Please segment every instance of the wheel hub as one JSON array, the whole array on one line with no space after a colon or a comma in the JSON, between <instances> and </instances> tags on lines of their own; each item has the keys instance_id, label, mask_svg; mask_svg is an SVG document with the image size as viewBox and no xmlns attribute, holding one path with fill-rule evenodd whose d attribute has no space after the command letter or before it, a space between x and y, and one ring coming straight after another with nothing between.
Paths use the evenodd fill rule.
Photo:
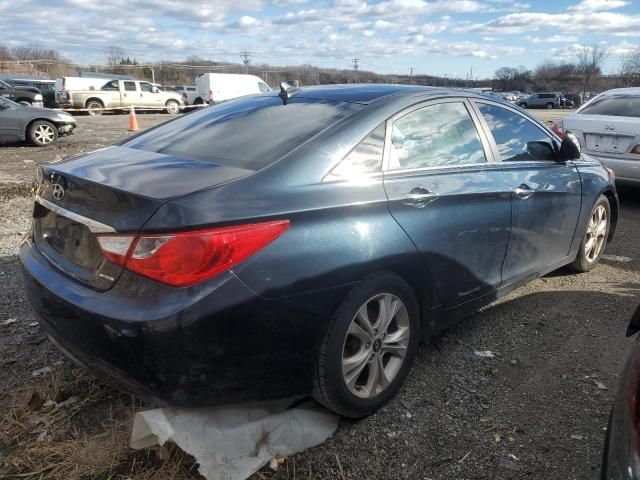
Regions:
<instances>
[{"instance_id":1,"label":"wheel hub","mask_svg":"<svg viewBox=\"0 0 640 480\"><path fill-rule=\"evenodd\" d=\"M382 341L378 338L373 343L372 349L374 353L378 353L381 349L382 345Z\"/></svg>"}]
</instances>

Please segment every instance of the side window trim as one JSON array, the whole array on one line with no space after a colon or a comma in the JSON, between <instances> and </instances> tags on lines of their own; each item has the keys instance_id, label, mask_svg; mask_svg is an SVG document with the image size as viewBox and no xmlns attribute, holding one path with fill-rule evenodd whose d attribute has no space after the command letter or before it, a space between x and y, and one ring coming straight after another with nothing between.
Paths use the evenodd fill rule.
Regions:
<instances>
[{"instance_id":1,"label":"side window trim","mask_svg":"<svg viewBox=\"0 0 640 480\"><path fill-rule=\"evenodd\" d=\"M387 121L383 121L370 131L361 139L357 142L355 146L348 151L323 177L321 181L324 183L328 182L343 181L349 181L349 179L331 175L333 171L343 162L366 140L379 128L384 124L385 134L383 141L383 153L382 164L378 170L370 172L364 172L360 174L363 178L372 178L381 177L383 173L385 153L387 149L387 145L388 125Z\"/></svg>"},{"instance_id":2,"label":"side window trim","mask_svg":"<svg viewBox=\"0 0 640 480\"><path fill-rule=\"evenodd\" d=\"M459 169L476 169L480 167L493 164L499 161L499 157L494 154L490 140L480 122L480 119L473 106L467 97L449 97L444 98L429 100L410 106L387 119L385 141L383 157L382 170L385 174L410 173L424 171L431 171ZM485 162L460 165L446 165L390 170L389 167L391 140L393 122L413 112L426 107L444 103L462 103L466 108L472 123L476 129L481 143L486 160Z\"/></svg>"},{"instance_id":3,"label":"side window trim","mask_svg":"<svg viewBox=\"0 0 640 480\"><path fill-rule=\"evenodd\" d=\"M540 122L525 115L510 106L483 99L473 99L471 103L472 107L478 118L489 140L493 154L497 162L502 164L533 165L547 164L551 163L547 160L513 161L502 161L495 139L492 134L489 127L479 109L478 104L485 104L496 107L502 108L523 118L531 123L547 136L556 150L560 149L557 139L541 126Z\"/></svg>"}]
</instances>

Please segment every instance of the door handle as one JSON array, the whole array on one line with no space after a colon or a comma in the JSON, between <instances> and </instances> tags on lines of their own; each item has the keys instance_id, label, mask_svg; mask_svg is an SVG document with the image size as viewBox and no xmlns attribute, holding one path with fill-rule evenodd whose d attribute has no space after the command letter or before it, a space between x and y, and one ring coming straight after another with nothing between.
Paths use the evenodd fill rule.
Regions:
<instances>
[{"instance_id":1,"label":"door handle","mask_svg":"<svg viewBox=\"0 0 640 480\"><path fill-rule=\"evenodd\" d=\"M420 187L417 187L412 189L409 193L404 194L402 197L402 203L406 205L411 206L418 208L422 208L427 205L437 197L437 195L424 188Z\"/></svg>"},{"instance_id":2,"label":"door handle","mask_svg":"<svg viewBox=\"0 0 640 480\"><path fill-rule=\"evenodd\" d=\"M528 186L528 185L524 183L519 186L513 190L513 193L517 196L524 199L531 197L535 192L532 188Z\"/></svg>"}]
</instances>

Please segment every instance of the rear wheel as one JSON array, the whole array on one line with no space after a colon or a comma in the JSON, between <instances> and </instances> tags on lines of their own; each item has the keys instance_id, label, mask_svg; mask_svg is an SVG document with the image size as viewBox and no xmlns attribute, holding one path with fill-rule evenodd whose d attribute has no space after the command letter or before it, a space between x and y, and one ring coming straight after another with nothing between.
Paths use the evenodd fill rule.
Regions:
<instances>
[{"instance_id":1,"label":"rear wheel","mask_svg":"<svg viewBox=\"0 0 640 480\"><path fill-rule=\"evenodd\" d=\"M177 101L173 100L168 100L165 105L167 113L174 115L179 113L180 111L180 105Z\"/></svg>"},{"instance_id":2,"label":"rear wheel","mask_svg":"<svg viewBox=\"0 0 640 480\"><path fill-rule=\"evenodd\" d=\"M547 109L552 109L554 108L554 104L551 102L550 102L545 105L546 110Z\"/></svg>"},{"instance_id":3,"label":"rear wheel","mask_svg":"<svg viewBox=\"0 0 640 480\"><path fill-rule=\"evenodd\" d=\"M519 107L527 109L525 108L527 108L527 104L526 102L522 102L518 104Z\"/></svg>"},{"instance_id":4,"label":"rear wheel","mask_svg":"<svg viewBox=\"0 0 640 480\"><path fill-rule=\"evenodd\" d=\"M29 101L25 100L21 100L16 103L19 103L21 105L29 107L33 104Z\"/></svg>"},{"instance_id":5,"label":"rear wheel","mask_svg":"<svg viewBox=\"0 0 640 480\"><path fill-rule=\"evenodd\" d=\"M104 107L103 103L101 101L97 100L90 100L86 102L85 107L86 108L89 115L94 116L102 115Z\"/></svg>"},{"instance_id":6,"label":"rear wheel","mask_svg":"<svg viewBox=\"0 0 640 480\"><path fill-rule=\"evenodd\" d=\"M29 127L27 134L30 143L35 146L42 147L50 145L58 139L58 131L54 124L43 120L33 122Z\"/></svg>"},{"instance_id":7,"label":"rear wheel","mask_svg":"<svg viewBox=\"0 0 640 480\"><path fill-rule=\"evenodd\" d=\"M385 273L370 277L356 288L337 311L322 343L314 381L314 398L328 408L344 416L356 418L371 414L381 407L398 392L412 365L416 352L419 335L419 321L418 304L410 287L396 275Z\"/></svg>"},{"instance_id":8,"label":"rear wheel","mask_svg":"<svg viewBox=\"0 0 640 480\"><path fill-rule=\"evenodd\" d=\"M610 205L606 196L601 195L593 208L588 220L581 246L577 256L573 263L570 265L572 269L580 273L589 271L596 266L604 250L609 232L610 222Z\"/></svg>"}]
</instances>

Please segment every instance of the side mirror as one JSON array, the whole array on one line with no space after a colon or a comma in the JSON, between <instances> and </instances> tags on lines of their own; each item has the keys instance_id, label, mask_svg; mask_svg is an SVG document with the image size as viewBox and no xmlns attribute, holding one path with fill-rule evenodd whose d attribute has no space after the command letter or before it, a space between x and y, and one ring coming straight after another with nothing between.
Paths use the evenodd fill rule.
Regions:
<instances>
[{"instance_id":1,"label":"side mirror","mask_svg":"<svg viewBox=\"0 0 640 480\"><path fill-rule=\"evenodd\" d=\"M560 149L557 156L558 161L562 162L563 161L578 160L581 154L579 142L577 138L573 133L567 132L564 137L561 144Z\"/></svg>"},{"instance_id":2,"label":"side mirror","mask_svg":"<svg viewBox=\"0 0 640 480\"><path fill-rule=\"evenodd\" d=\"M154 93L158 93L161 91L156 87L152 87L152 92Z\"/></svg>"}]
</instances>

